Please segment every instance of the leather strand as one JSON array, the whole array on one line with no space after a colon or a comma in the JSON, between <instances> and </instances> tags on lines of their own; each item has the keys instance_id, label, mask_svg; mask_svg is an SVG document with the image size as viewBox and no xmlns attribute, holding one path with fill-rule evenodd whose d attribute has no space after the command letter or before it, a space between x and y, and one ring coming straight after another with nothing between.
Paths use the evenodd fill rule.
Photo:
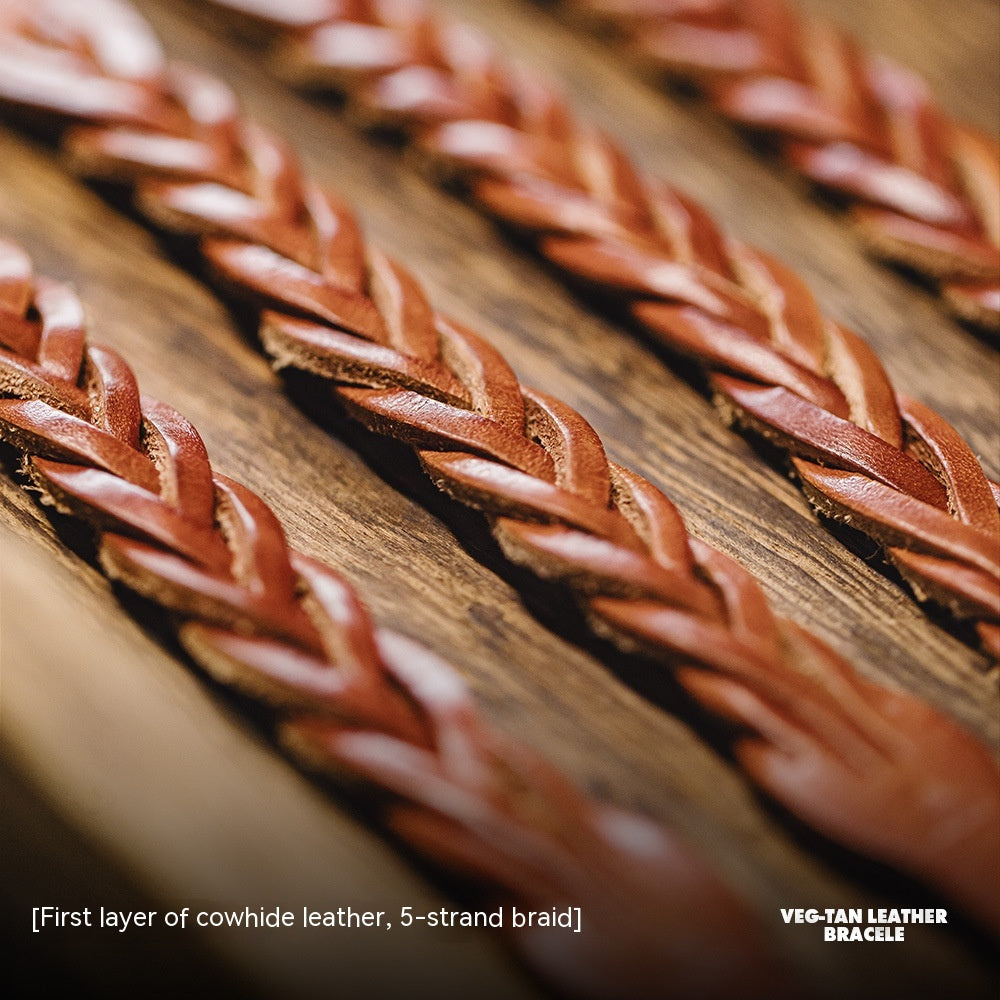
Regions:
<instances>
[{"instance_id":1,"label":"leather strand","mask_svg":"<svg viewBox=\"0 0 1000 1000\"><path fill-rule=\"evenodd\" d=\"M132 370L116 352L87 340L82 305L70 288L35 274L21 249L0 238L0 435L24 453L22 470L43 501L97 529L99 562L107 575L167 612L187 653L211 676L273 707L281 743L305 766L331 775L353 790L375 796L384 825L444 870L461 877L486 905L515 905L524 911L581 906L583 931L508 930L516 954L563 993L598 1000L666 997L722 997L738 989L760 998L786 993L787 970L780 967L754 918L693 851L668 829L644 817L594 800L523 742L507 737L485 721L456 670L418 643L373 624L354 590L331 567L289 548L278 519L260 497L212 468L198 431L169 406L141 395ZM689 910L692 895L700 901L697 916Z\"/></svg>"},{"instance_id":2,"label":"leather strand","mask_svg":"<svg viewBox=\"0 0 1000 1000\"><path fill-rule=\"evenodd\" d=\"M485 510L506 553L544 577L562 580L576 593L596 631L676 665L698 665L682 675L698 696L759 734L744 759L748 774L827 833L934 882L991 926L1000 927L998 879L989 845L1000 807L995 801L996 765L986 748L922 702L864 681L830 649L771 611L758 584L733 561L688 536L670 500L644 479L608 461L595 431L566 404L520 385L500 355L476 335L433 311L414 278L382 253L365 247L351 213L302 175L288 148L241 115L233 95L217 78L164 61L151 31L117 0L79 5L66 0L46 0L9 18L0 40L0 91L22 108L52 114L65 126L64 147L80 170L132 184L139 208L163 227L192 234L214 275L263 305L260 339L278 367L292 365L327 379L345 407L374 430L411 444L435 483L462 501ZM2 392L18 396L26 385L37 395L0 423L8 440L40 443L39 422L64 428L42 461L98 465L67 485L51 477L64 502L108 473L134 466L148 489L153 472L107 437L77 432L87 400L70 388L58 418L51 413L53 389L24 351L50 353L22 318L14 319L0 366ZM938 505L946 490L923 462L900 450L874 483L873 521L897 482L910 481L920 496L905 509L913 520L923 516L968 563L971 578L990 566L978 544L986 531L953 520ZM159 550L157 540L178 535L186 553L200 552L198 540L166 518L153 537L131 542L114 568L127 579L160 567L189 610L230 608L231 586ZM971 524L997 514L977 489L976 469L930 411L906 404L899 423L913 428ZM778 393L811 406L797 394L726 376L733 397L764 392L761 408ZM834 477L833 486L847 492L859 473L802 462L813 477ZM276 624L282 637L309 636L309 622L289 613ZM950 583L946 544L922 557ZM838 340L848 369L865 351L847 334ZM924 846L960 837L974 846L926 855ZM896 411L873 408L868 424L883 431ZM109 517L149 498L123 494ZM803 382L821 395L825 383L798 365ZM699 676L730 684L722 692L697 686ZM9 294L23 312L24 296L15 283ZM844 807L823 811L815 797ZM857 426L844 419L846 441Z\"/></svg>"},{"instance_id":3,"label":"leather strand","mask_svg":"<svg viewBox=\"0 0 1000 1000\"><path fill-rule=\"evenodd\" d=\"M975 626L984 649L1000 657L1000 520L990 483L969 447L940 417L920 408L927 421L908 418L918 404L897 395L875 353L857 335L823 316L817 302L798 276L770 256L725 236L702 208L664 183L641 173L609 137L579 122L554 88L537 75L505 63L485 38L467 26L436 15L417 0L382 3L353 0L331 5L295 0L212 0L214 5L249 16L273 40L272 63L280 74L305 86L342 89L363 121L402 130L442 179L462 181L474 203L494 217L532 236L539 252L575 283L584 283L627 311L650 336L705 366L718 409L727 420L764 436L786 451L807 498L822 515L848 524L877 540L920 600L930 599Z\"/></svg>"},{"instance_id":4,"label":"leather strand","mask_svg":"<svg viewBox=\"0 0 1000 1000\"><path fill-rule=\"evenodd\" d=\"M946 307L963 320L1000 334L1000 145L995 138L954 120L938 105L924 80L888 57L866 50L847 31L784 0L559 0L566 15L595 29L659 75L694 85L713 109L741 128L770 137L781 160L820 189L848 205L848 218L874 255L907 266L936 285Z\"/></svg>"}]
</instances>

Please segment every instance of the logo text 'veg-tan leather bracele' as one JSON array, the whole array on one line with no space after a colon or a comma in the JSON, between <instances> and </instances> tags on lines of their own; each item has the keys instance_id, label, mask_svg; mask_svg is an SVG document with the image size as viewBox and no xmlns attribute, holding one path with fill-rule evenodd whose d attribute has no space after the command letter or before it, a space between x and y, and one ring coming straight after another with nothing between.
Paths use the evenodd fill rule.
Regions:
<instances>
[{"instance_id":1,"label":"logo text 'veg-tan leather bracele'","mask_svg":"<svg viewBox=\"0 0 1000 1000\"><path fill-rule=\"evenodd\" d=\"M376 429L413 443L436 480L459 497L489 511L508 551L544 575L561 577L578 592L593 618L626 646L639 645L680 664L697 663L716 672L685 670L680 678L706 705L747 724L759 734L739 749L748 774L819 830L936 883L990 926L1000 926L994 841L996 766L986 749L924 703L863 680L827 647L770 611L759 587L734 563L688 537L670 501L638 476L609 465L594 431L566 405L522 388L493 348L434 313L413 278L375 251L365 251L349 213L302 176L290 154L273 137L240 116L233 95L217 79L164 62L155 38L130 8L109 0L83 5L48 0L38 30L22 30L34 20L16 21L18 41L0 45L0 83L21 106L94 123L70 131L66 148L89 168L134 185L142 210L174 228L195 233L204 256L226 280L275 306L264 313L262 337L281 363L295 363L335 381L348 406ZM12 322L4 357L6 394L29 396L29 405L7 404L4 424L11 440L54 448L56 462L76 455L93 437L50 409L57 399L39 362L40 343L20 313ZM92 469L74 480L78 491L101 479Z\"/></svg>"},{"instance_id":2,"label":"logo text 'veg-tan leather bracele'","mask_svg":"<svg viewBox=\"0 0 1000 1000\"><path fill-rule=\"evenodd\" d=\"M444 176L460 179L485 211L534 237L539 252L574 280L587 283L626 309L652 336L705 365L721 412L788 451L805 493L818 510L876 538L920 598L930 598L976 624L985 649L1000 656L1000 489L986 479L979 462L957 433L929 409L896 393L876 355L854 333L827 319L800 278L775 259L725 236L701 208L664 183L641 174L614 141L579 122L559 95L541 77L506 63L476 30L431 13L417 0L383 5L354 0L331 13L326 3L213 0L216 5L250 14L275 40L273 65L295 81L344 90L363 119L403 130Z\"/></svg>"},{"instance_id":3,"label":"logo text 'veg-tan leather bracele'","mask_svg":"<svg viewBox=\"0 0 1000 1000\"><path fill-rule=\"evenodd\" d=\"M874 253L907 266L936 283L948 306L960 317L1000 334L1000 146L995 138L955 121L937 104L924 81L889 58L866 50L845 31L822 19L800 11L785 0L557 0L568 15L593 25L635 54L640 62L673 78L695 83L711 104L734 123L774 137L783 160L816 185L852 203L849 217Z\"/></svg>"}]
</instances>

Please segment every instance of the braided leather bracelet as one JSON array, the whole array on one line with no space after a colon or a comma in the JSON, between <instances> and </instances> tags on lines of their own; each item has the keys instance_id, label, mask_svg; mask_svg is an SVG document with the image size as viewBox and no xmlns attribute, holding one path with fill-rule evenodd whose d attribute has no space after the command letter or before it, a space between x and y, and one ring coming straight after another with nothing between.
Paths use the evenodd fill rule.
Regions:
<instances>
[{"instance_id":1,"label":"braided leather bracelet","mask_svg":"<svg viewBox=\"0 0 1000 1000\"><path fill-rule=\"evenodd\" d=\"M24 453L23 469L44 501L98 530L100 564L108 575L173 614L182 646L210 675L276 708L283 744L304 764L385 794L384 821L392 831L443 868L466 876L483 896L529 909L581 906L583 932L510 931L516 951L547 979L583 997L660 997L667 982L674 996L730 996L737 986L764 998L781 989L782 978L749 914L675 835L641 816L594 802L527 746L498 733L482 719L463 682L451 668L422 646L372 624L350 585L327 566L290 549L277 518L257 494L212 470L201 437L179 413L139 393L133 372L118 353L85 340L83 308L70 288L34 275L21 249L0 239L0 389L0 434ZM690 913L690 896L699 899L697 916Z\"/></svg>"},{"instance_id":2,"label":"braided leather bracelet","mask_svg":"<svg viewBox=\"0 0 1000 1000\"><path fill-rule=\"evenodd\" d=\"M830 650L793 624L773 616L759 587L735 563L686 535L678 514L662 494L642 478L608 463L593 429L566 405L520 387L504 361L481 340L432 312L413 278L374 250L364 254L352 216L300 175L288 152L260 128L238 117L234 96L217 80L163 61L155 40L130 8L109 0L82 6L51 0L37 32L0 43L0 87L24 105L119 124L71 130L66 147L87 169L135 183L141 209L166 225L203 234L198 245L219 276L283 308L264 312L261 338L280 364L292 363L337 381L337 395L368 425L418 446L421 459L440 486L492 514L495 532L512 557L545 576L562 577L581 597L595 624L628 646L716 669L718 676L685 669L680 678L705 704L759 731L739 754L751 776L815 827L937 884L986 922L1000 926L992 836L997 823L996 766L986 750L926 704L862 680ZM3 432L15 440L59 438L49 425L51 394L38 367L4 352L5 386L37 385L39 403L8 407ZM74 448L76 424L58 421L67 431L58 455ZM60 57L53 62L44 26L61 39Z\"/></svg>"},{"instance_id":3,"label":"braided leather bracelet","mask_svg":"<svg viewBox=\"0 0 1000 1000\"><path fill-rule=\"evenodd\" d=\"M985 649L1000 656L1000 487L988 481L970 448L935 412L896 393L875 354L856 335L822 316L815 299L794 273L762 252L723 237L705 211L663 183L641 175L613 141L576 121L563 100L538 77L504 64L487 42L466 26L429 15L417 0L381 5L360 0L335 5L309 0L211 0L218 6L252 15L278 37L273 59L280 72L300 82L345 90L365 120L402 129L445 176L460 177L483 210L535 237L539 252L574 280L586 282L623 307L655 338L704 364L721 413L787 450L807 497L820 512L876 538L920 599L931 599L976 624ZM45 104L45 99L22 88L28 103Z\"/></svg>"},{"instance_id":4,"label":"braided leather bracelet","mask_svg":"<svg viewBox=\"0 0 1000 1000\"><path fill-rule=\"evenodd\" d=\"M1000 145L993 137L952 120L935 102L925 82L890 59L864 50L848 33L822 19L801 12L785 0L559 0L568 15L605 33L657 72L695 84L715 109L734 123L774 137L779 156L811 182L853 204L849 217L874 254L905 265L936 283L947 305L961 318L1000 333Z\"/></svg>"}]
</instances>

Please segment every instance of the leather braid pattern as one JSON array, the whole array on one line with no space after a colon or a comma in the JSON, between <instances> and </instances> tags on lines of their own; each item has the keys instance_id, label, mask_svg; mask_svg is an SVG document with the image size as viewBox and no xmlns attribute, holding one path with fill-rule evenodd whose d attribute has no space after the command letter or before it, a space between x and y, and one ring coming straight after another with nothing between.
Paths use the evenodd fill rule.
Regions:
<instances>
[{"instance_id":1,"label":"leather braid pattern","mask_svg":"<svg viewBox=\"0 0 1000 1000\"><path fill-rule=\"evenodd\" d=\"M292 154L274 137L240 115L233 94L215 77L163 61L155 39L130 8L111 0L81 6L65 0L47 0L39 19L34 6L8 22L9 33L0 38L0 92L20 106L76 123L64 135L64 147L78 169L131 184L140 210L170 230L191 233L217 278L263 304L260 339L274 360L325 377L347 409L374 430L412 444L434 482L457 498L485 511L507 555L545 577L563 580L577 594L595 627L620 643L702 671L682 675L699 697L758 732L745 757L747 772L788 805L836 837L936 882L984 919L1000 927L989 837L994 826L996 766L987 750L923 702L864 681L830 649L789 621L774 617L760 588L736 563L688 536L673 505L646 480L609 462L593 429L567 405L521 385L496 351L472 333L433 311L413 277L380 252L365 247L350 213L301 174ZM43 378L20 358L3 356L19 375L5 376L4 393L28 380L45 406L53 401ZM65 462L81 455L73 430L49 459ZM40 440L23 422L7 421L9 438ZM225 606L228 587L213 584L206 593ZM727 376L735 391L759 391L761 387ZM957 853L942 849L957 837L973 843ZM731 687L705 688L706 669ZM901 470L925 467L900 452ZM298 614L284 628L309 629ZM807 463L824 475L852 476ZM941 794L923 794L927 781ZM181 579L196 579L185 565ZM821 806L837 801L834 815Z\"/></svg>"},{"instance_id":2,"label":"leather braid pattern","mask_svg":"<svg viewBox=\"0 0 1000 1000\"><path fill-rule=\"evenodd\" d=\"M129 82L135 115L158 121L160 125L81 125L67 132L64 146L75 168L88 175L119 179L134 185L136 203L147 217L168 229L197 236L202 254L219 281L261 304L260 340L277 368L292 367L328 379L348 412L377 433L413 445L426 472L443 491L489 515L494 535L510 559L573 588L594 627L627 648L674 654L720 670L742 661L745 672L786 668L805 654L794 625L776 620L756 582L736 563L688 536L676 507L650 482L608 460L601 440L582 416L564 403L521 385L501 355L473 332L433 311L416 279L384 254L365 245L349 210L303 176L291 151L273 136L240 116L234 96L222 83L199 72L155 62L156 75ZM82 91L66 87L66 97L76 103ZM86 23L101 33L97 17Z\"/></svg>"},{"instance_id":3,"label":"leather braid pattern","mask_svg":"<svg viewBox=\"0 0 1000 1000\"><path fill-rule=\"evenodd\" d=\"M811 293L791 270L762 252L726 237L702 208L664 183L641 174L612 140L577 121L557 92L538 77L506 65L484 39L467 27L432 16L415 0L386 4L349 0L328 16L326 3L213 0L218 5L248 13L278 33L273 59L282 73L303 83L344 89L364 120L404 130L444 178L459 178L482 209L535 238L538 251L575 282L583 282L626 309L652 337L704 364L721 413L787 450L806 495L822 514L848 523L879 541L920 599L932 599L977 626L985 650L1000 656L1000 487L988 481L976 457L953 429L927 407L896 394L877 356L857 335L824 317Z\"/></svg>"},{"instance_id":4,"label":"leather braid pattern","mask_svg":"<svg viewBox=\"0 0 1000 1000\"><path fill-rule=\"evenodd\" d=\"M595 802L526 745L501 734L484 721L463 682L451 667L414 641L373 625L352 587L328 566L290 549L275 515L258 495L212 469L196 429L168 405L141 395L132 370L117 352L85 340L82 304L68 287L32 274L30 261L18 247L0 239L0 436L24 453L23 470L45 501L98 530L100 563L106 574L172 614L184 649L215 678L273 706L285 747L303 763L383 796L385 824L445 870L464 876L485 899L526 909L581 906L586 933L510 931L515 949L546 978L577 996L660 997L663 982L678 983L678 996L702 996L703 976L712 996L727 996L747 976L753 996L768 996L781 982L751 917L693 853L668 830L638 815ZM699 898L699 917L692 922L688 899ZM728 962L711 980L720 949Z\"/></svg>"},{"instance_id":5,"label":"leather braid pattern","mask_svg":"<svg viewBox=\"0 0 1000 1000\"><path fill-rule=\"evenodd\" d=\"M568 14L611 34L644 64L670 77L694 84L717 111L737 125L772 136L782 160L810 181L851 205L849 217L874 254L905 265L937 284L945 302L958 317L1000 333L1000 145L995 138L953 120L937 105L924 80L887 57L864 50L853 36L823 19L800 12L787 0L560 0Z\"/></svg>"}]
</instances>

